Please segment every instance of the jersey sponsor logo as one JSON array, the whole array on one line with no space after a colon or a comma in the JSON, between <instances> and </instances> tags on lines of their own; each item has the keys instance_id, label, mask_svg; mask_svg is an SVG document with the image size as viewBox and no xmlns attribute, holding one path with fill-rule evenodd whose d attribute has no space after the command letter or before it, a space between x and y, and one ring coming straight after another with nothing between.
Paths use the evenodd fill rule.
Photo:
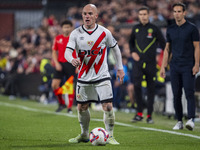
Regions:
<instances>
[{"instance_id":1,"label":"jersey sponsor logo","mask_svg":"<svg viewBox=\"0 0 200 150\"><path fill-rule=\"evenodd\" d=\"M99 62L94 64L94 68L96 73L97 74L103 62L105 55L106 47L103 49L100 47L99 46L103 39L105 38L106 34L107 33L103 32L102 33L94 44L90 51L88 50L80 51L79 56L81 60L82 63L83 61L82 67L79 73L78 78L82 78L80 77L82 76L84 72L88 73L94 62L97 56L97 55L101 55L101 57L99 61ZM84 57L90 57L90 59L87 64L87 65L85 64L87 63L83 62ZM87 55L83 55L85 54L87 53Z\"/></svg>"},{"instance_id":2,"label":"jersey sponsor logo","mask_svg":"<svg viewBox=\"0 0 200 150\"><path fill-rule=\"evenodd\" d=\"M101 55L103 53L103 49L99 50L100 49L95 49L93 50L79 50L78 54L81 55Z\"/></svg>"}]
</instances>

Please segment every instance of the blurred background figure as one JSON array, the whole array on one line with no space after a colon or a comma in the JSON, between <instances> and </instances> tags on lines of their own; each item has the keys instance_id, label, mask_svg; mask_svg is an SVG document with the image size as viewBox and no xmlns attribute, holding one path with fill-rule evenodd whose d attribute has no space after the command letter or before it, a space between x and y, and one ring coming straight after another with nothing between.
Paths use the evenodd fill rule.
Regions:
<instances>
[{"instance_id":1,"label":"blurred background figure","mask_svg":"<svg viewBox=\"0 0 200 150\"><path fill-rule=\"evenodd\" d=\"M58 92L60 87L60 85L63 79L63 77L66 77L67 80L71 75L75 75L75 67L74 67L69 63L67 61L64 57L65 49L69 39L69 36L73 28L73 25L71 21L67 20L66 20L61 23L61 25L63 34L56 36L56 39L55 37L52 49L52 58L55 64L55 71L52 82L52 88L55 95L57 96L59 105L57 109L56 108L56 112L60 112L61 111L65 108L67 107L68 109L67 111L68 113L72 113L72 111L71 109L73 104L74 94L75 96L74 91L71 95L70 93L67 97L68 99L68 108L67 106L62 94ZM75 51L74 50L73 56L75 59L76 55Z\"/></svg>"},{"instance_id":2,"label":"blurred background figure","mask_svg":"<svg viewBox=\"0 0 200 150\"><path fill-rule=\"evenodd\" d=\"M166 77L165 71L169 61L171 55L170 66L170 74L172 87L174 107L176 116L178 121L172 130L179 130L184 128L183 123L183 119L182 121L183 115L182 97L183 93L182 90L184 87L185 96L186 94L187 104L188 120L184 126L189 130L193 130L195 126L194 121L196 112L195 95L194 96L195 88L195 76L199 71L200 55L199 40L199 35L197 27L193 24L185 19L186 11L186 5L180 2L173 5L173 12L175 20L175 24L172 25L167 28L167 43L164 52L163 61L160 73L161 77Z\"/></svg>"},{"instance_id":3,"label":"blurred background figure","mask_svg":"<svg viewBox=\"0 0 200 150\"><path fill-rule=\"evenodd\" d=\"M137 104L137 113L133 119L132 118L132 122L142 121L143 117L144 101L143 103L142 91L141 82L142 84L143 77L145 74L145 79L147 83L147 117L146 119L147 123L153 123L152 117L154 100L155 90L155 82L157 69L156 68L156 50L158 46L159 43L162 49L164 49L165 45L165 40L161 32L158 28L158 27L150 23L149 22L149 8L145 6L142 6L138 11L138 16L140 21L141 22L133 27L129 42L130 47L134 61L134 66L133 68L134 72L133 77L134 75L135 97Z\"/></svg>"},{"instance_id":4,"label":"blurred background figure","mask_svg":"<svg viewBox=\"0 0 200 150\"><path fill-rule=\"evenodd\" d=\"M53 99L53 92L51 86L52 82L53 74L55 70L53 66L52 67L51 57L52 53L51 55L51 50L45 50L43 53L43 57L40 64L40 71L42 75L42 83L39 88L39 89L42 93L42 94L40 98L40 102L44 103L45 104L50 103Z\"/></svg>"}]
</instances>

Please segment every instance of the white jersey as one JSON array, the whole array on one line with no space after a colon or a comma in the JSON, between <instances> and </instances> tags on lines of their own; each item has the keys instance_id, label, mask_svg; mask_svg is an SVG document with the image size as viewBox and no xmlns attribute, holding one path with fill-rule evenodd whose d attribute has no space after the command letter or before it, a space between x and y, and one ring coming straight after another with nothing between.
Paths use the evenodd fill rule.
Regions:
<instances>
[{"instance_id":1,"label":"white jersey","mask_svg":"<svg viewBox=\"0 0 200 150\"><path fill-rule=\"evenodd\" d=\"M100 25L96 25L96 28L91 32L87 31L82 25L71 32L69 40L67 47L73 50L75 49L81 62L81 64L79 68L78 77L78 81L81 82L89 83L96 82L110 78L110 75L108 70L107 57L107 49L108 47L112 48L116 46L117 42L113 37L110 31L102 26Z\"/></svg>"}]
</instances>

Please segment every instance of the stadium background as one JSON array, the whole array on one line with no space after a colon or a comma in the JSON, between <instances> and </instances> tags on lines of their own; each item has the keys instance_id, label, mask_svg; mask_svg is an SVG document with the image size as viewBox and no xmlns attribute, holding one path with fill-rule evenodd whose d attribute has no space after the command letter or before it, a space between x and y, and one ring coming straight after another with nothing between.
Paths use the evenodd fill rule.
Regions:
<instances>
[{"instance_id":1,"label":"stadium background","mask_svg":"<svg viewBox=\"0 0 200 150\"><path fill-rule=\"evenodd\" d=\"M150 17L150 21L160 27L165 36L166 27L173 22L171 7L174 2L178 2L177 0L171 1L173 0L100 0L102 1L94 0L39 0L1 0L0 5L0 65L1 71L0 86L1 88L0 93L4 94L6 85L4 78L9 75L9 90L5 94L24 97L23 96L29 97L32 96L40 96L41 92L37 88L41 84L42 78L39 67L41 59L44 57L44 51L50 51L53 39L56 35L60 33L60 29L59 25L62 20L69 19L73 21L75 28L82 24L81 11L83 6L88 3L93 3L98 6L99 14L99 18L97 22L107 27L110 26L114 27L113 34L117 40L124 56L129 57L129 50L127 47L127 42L133 25L138 22L137 15L137 9L143 5L147 5L151 8ZM196 24L200 31L200 0L182 0L187 6L187 19ZM200 83L199 79L196 85L196 92L200 91L199 87ZM114 65L112 58L110 58L110 64ZM6 63L10 63L10 65L6 65ZM12 64L16 64L16 66L12 66ZM111 73L115 71L111 69Z\"/></svg>"}]
</instances>

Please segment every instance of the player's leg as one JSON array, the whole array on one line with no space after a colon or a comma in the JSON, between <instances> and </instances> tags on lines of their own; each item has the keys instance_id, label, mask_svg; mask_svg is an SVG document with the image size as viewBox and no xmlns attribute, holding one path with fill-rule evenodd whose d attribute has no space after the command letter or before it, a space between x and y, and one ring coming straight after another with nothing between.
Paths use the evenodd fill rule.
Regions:
<instances>
[{"instance_id":1,"label":"player's leg","mask_svg":"<svg viewBox=\"0 0 200 150\"><path fill-rule=\"evenodd\" d=\"M61 79L57 78L54 78L52 81L52 87L53 91L56 96L58 100L59 105L56 111L56 112L60 112L61 111L65 108L66 108L65 101L62 96L63 95L59 93L60 83L61 83Z\"/></svg>"},{"instance_id":2,"label":"player's leg","mask_svg":"<svg viewBox=\"0 0 200 150\"><path fill-rule=\"evenodd\" d=\"M114 128L115 116L113 109L113 107L112 102L104 102L106 103L102 103L102 107L104 111L104 121L105 127L109 134L108 144L109 142L109 144L113 144L114 145L119 144L115 139L113 135Z\"/></svg>"},{"instance_id":3,"label":"player's leg","mask_svg":"<svg viewBox=\"0 0 200 150\"><path fill-rule=\"evenodd\" d=\"M83 84L77 83L76 90L76 98L78 105L77 104L78 115L78 119L80 124L81 130L81 134L76 137L69 140L70 143L74 143L87 142L89 141L89 131L90 113L88 107L89 105L89 101L98 101L98 96L93 86L88 85L86 86L81 85Z\"/></svg>"},{"instance_id":4,"label":"player's leg","mask_svg":"<svg viewBox=\"0 0 200 150\"><path fill-rule=\"evenodd\" d=\"M153 123L152 117L153 109L154 100L155 92L155 82L156 76L155 78L156 74L156 65L152 64L153 65L146 66L146 72L145 72L147 84L147 120L146 118L147 123Z\"/></svg>"},{"instance_id":5,"label":"player's leg","mask_svg":"<svg viewBox=\"0 0 200 150\"><path fill-rule=\"evenodd\" d=\"M174 107L177 119L178 119L178 120L177 124L172 128L175 130L183 129L183 124L182 120L183 114L182 103L181 99L182 95L182 83L183 85L181 75L178 71L179 69L174 66L172 68L171 66L170 75L171 82L172 88L172 90L174 98Z\"/></svg>"},{"instance_id":6,"label":"player's leg","mask_svg":"<svg viewBox=\"0 0 200 150\"><path fill-rule=\"evenodd\" d=\"M72 76L75 76L75 67L71 64L67 62L62 64L64 74L67 80ZM68 103L68 107L67 105L68 113L72 113L72 108L75 95L75 92L72 93L74 94L68 94L68 99L67 97Z\"/></svg>"},{"instance_id":7,"label":"player's leg","mask_svg":"<svg viewBox=\"0 0 200 150\"><path fill-rule=\"evenodd\" d=\"M113 103L112 105L113 99L113 95L111 83L108 79L108 81L105 81L98 84L96 84L96 90L99 96L99 98L102 104L102 106L104 113L104 121L105 127L109 134L108 144L119 144L115 139L113 136L114 125L115 119L115 115L113 109Z\"/></svg>"},{"instance_id":8,"label":"player's leg","mask_svg":"<svg viewBox=\"0 0 200 150\"><path fill-rule=\"evenodd\" d=\"M192 75L191 69L184 69L183 72L182 76L183 78L183 85L187 101L187 107L188 115L188 119L189 119L186 124L186 128L190 130L193 130L195 126L194 122L195 114L195 99L194 95L195 89L194 91L195 83L195 77L196 76Z\"/></svg>"},{"instance_id":9,"label":"player's leg","mask_svg":"<svg viewBox=\"0 0 200 150\"><path fill-rule=\"evenodd\" d=\"M78 118L81 128L81 135L87 137L88 137L89 133L89 127L90 117L90 113L88 108L89 104L87 103L85 104L78 104L77 106L78 114Z\"/></svg>"},{"instance_id":10,"label":"player's leg","mask_svg":"<svg viewBox=\"0 0 200 150\"><path fill-rule=\"evenodd\" d=\"M111 102L105 103L107 102L103 103L102 102L102 106L104 113L104 117L103 115L105 127L109 134L109 136L113 136L113 132L114 126L115 116L113 110L113 106Z\"/></svg>"},{"instance_id":11,"label":"player's leg","mask_svg":"<svg viewBox=\"0 0 200 150\"><path fill-rule=\"evenodd\" d=\"M72 143L88 142L89 140L89 127L90 117L90 113L88 108L89 104L87 103L83 104L79 104L77 105L78 115L78 119L80 124L81 130L81 135L80 133L77 137L69 139L69 142Z\"/></svg>"},{"instance_id":12,"label":"player's leg","mask_svg":"<svg viewBox=\"0 0 200 150\"><path fill-rule=\"evenodd\" d=\"M134 74L133 72L134 84L134 90L135 98L137 105L137 113L133 119L130 121L133 122L142 121L143 117L143 105L142 90L141 84L143 77L142 64L138 62L139 63L137 63L133 66Z\"/></svg>"}]
</instances>

